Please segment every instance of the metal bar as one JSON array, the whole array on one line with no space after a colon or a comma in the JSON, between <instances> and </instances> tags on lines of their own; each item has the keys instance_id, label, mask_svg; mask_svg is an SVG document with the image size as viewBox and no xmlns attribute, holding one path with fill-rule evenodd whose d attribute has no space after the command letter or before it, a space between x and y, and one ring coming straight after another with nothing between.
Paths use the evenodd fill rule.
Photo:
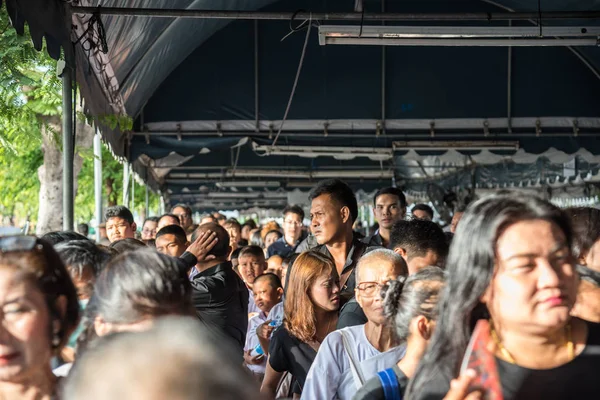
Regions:
<instances>
[{"instance_id":1,"label":"metal bar","mask_svg":"<svg viewBox=\"0 0 600 400\"><path fill-rule=\"evenodd\" d=\"M512 103L511 105L512 90L512 46L509 46L507 50L508 54L507 67L507 129L510 134L512 131L512 124L511 120L512 114ZM509 21L509 26L512 26L512 21Z\"/></svg>"},{"instance_id":2,"label":"metal bar","mask_svg":"<svg viewBox=\"0 0 600 400\"><path fill-rule=\"evenodd\" d=\"M131 173L131 202L130 209L133 213L133 211L135 207L135 179L133 175L133 164L130 169Z\"/></svg>"},{"instance_id":3,"label":"metal bar","mask_svg":"<svg viewBox=\"0 0 600 400\"><path fill-rule=\"evenodd\" d=\"M600 27L594 26L544 26L540 37L539 27L490 26L407 26L373 25L360 27L355 25L320 25L318 35L327 37L382 38L497 38L509 38L570 37L597 37L600 33Z\"/></svg>"},{"instance_id":4,"label":"metal bar","mask_svg":"<svg viewBox=\"0 0 600 400\"><path fill-rule=\"evenodd\" d=\"M127 207L129 203L129 166L127 162L124 162L123 165L123 200L122 204Z\"/></svg>"},{"instance_id":5,"label":"metal bar","mask_svg":"<svg viewBox=\"0 0 600 400\"><path fill-rule=\"evenodd\" d=\"M259 58L258 49L259 43L258 24L258 20L254 20L254 61L255 95L255 116L256 126L255 130L258 131L260 130L259 99Z\"/></svg>"},{"instance_id":6,"label":"metal bar","mask_svg":"<svg viewBox=\"0 0 600 400\"><path fill-rule=\"evenodd\" d=\"M96 228L96 241L99 243L101 239L99 225L103 221L102 200L102 185L103 181L102 176L102 146L100 133L96 127L96 133L94 137L93 147L94 151L94 182L95 204L95 212L97 225Z\"/></svg>"},{"instance_id":7,"label":"metal bar","mask_svg":"<svg viewBox=\"0 0 600 400\"><path fill-rule=\"evenodd\" d=\"M74 228L74 176L73 172L74 154L73 119L73 99L72 72L71 68L67 66L64 70L62 76L62 125L63 157L63 230L71 232Z\"/></svg>"},{"instance_id":8,"label":"metal bar","mask_svg":"<svg viewBox=\"0 0 600 400\"><path fill-rule=\"evenodd\" d=\"M487 47L524 46L531 47L554 46L598 46L598 39L594 38L572 39L551 38L531 39L428 39L396 38L379 38L325 37L325 45L382 45L405 46L454 46L459 47L482 46Z\"/></svg>"},{"instance_id":9,"label":"metal bar","mask_svg":"<svg viewBox=\"0 0 600 400\"><path fill-rule=\"evenodd\" d=\"M147 183L145 186L145 208L144 206L145 214L145 218L148 218L149 216L149 187Z\"/></svg>"},{"instance_id":10,"label":"metal bar","mask_svg":"<svg viewBox=\"0 0 600 400\"><path fill-rule=\"evenodd\" d=\"M381 108L381 126L382 134L386 134L386 122L385 124L386 116L386 47L381 45ZM385 0L382 0L381 7L381 12L384 13L385 11ZM382 25L385 25L385 21L382 21Z\"/></svg>"},{"instance_id":11,"label":"metal bar","mask_svg":"<svg viewBox=\"0 0 600 400\"><path fill-rule=\"evenodd\" d=\"M477 20L481 21L502 20L521 20L538 19L540 15L536 12L522 12L510 13L506 12L488 13L483 12L467 13L364 13L364 17L361 12L317 12L313 13L304 11L296 13L292 12L272 12L256 11L222 10L176 9L147 8L109 7L90 7L74 5L70 7L72 14L93 14L123 16L178 18L223 19L237 20L241 19L252 20L289 20L293 17L299 20L310 19L324 20L367 21L420 21L443 20ZM541 14L542 19L546 20L553 19L591 19L600 18L600 11L548 11Z\"/></svg>"}]
</instances>

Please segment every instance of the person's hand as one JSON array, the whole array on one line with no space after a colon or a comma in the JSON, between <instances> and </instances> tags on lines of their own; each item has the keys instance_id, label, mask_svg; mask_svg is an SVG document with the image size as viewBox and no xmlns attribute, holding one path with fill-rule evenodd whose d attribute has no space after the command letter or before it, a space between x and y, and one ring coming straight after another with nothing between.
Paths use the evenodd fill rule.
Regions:
<instances>
[{"instance_id":1,"label":"person's hand","mask_svg":"<svg viewBox=\"0 0 600 400\"><path fill-rule=\"evenodd\" d=\"M244 359L247 365L261 365L264 358L264 355L260 355L252 356L251 354L251 350L249 350L244 352Z\"/></svg>"},{"instance_id":2,"label":"person's hand","mask_svg":"<svg viewBox=\"0 0 600 400\"><path fill-rule=\"evenodd\" d=\"M256 332L257 336L263 339L268 340L269 340L272 333L276 327L268 325L273 321L269 320L267 321L257 327Z\"/></svg>"},{"instance_id":3,"label":"person's hand","mask_svg":"<svg viewBox=\"0 0 600 400\"><path fill-rule=\"evenodd\" d=\"M67 363L73 363L75 359L75 351L73 348L65 346L61 351L60 355L61 355L62 360L66 362Z\"/></svg>"},{"instance_id":4,"label":"person's hand","mask_svg":"<svg viewBox=\"0 0 600 400\"><path fill-rule=\"evenodd\" d=\"M211 260L217 258L213 255L207 255L210 250L217 244L218 240L216 233L209 230L201 233L198 237L186 250L196 256L198 262Z\"/></svg>"},{"instance_id":5,"label":"person's hand","mask_svg":"<svg viewBox=\"0 0 600 400\"><path fill-rule=\"evenodd\" d=\"M477 400L483 398L483 393L480 391L474 391L469 393L469 388L472 382L473 382L477 375L475 371L471 369L468 369L461 375L457 378L452 380L450 384L450 389L446 395L443 400Z\"/></svg>"}]
</instances>

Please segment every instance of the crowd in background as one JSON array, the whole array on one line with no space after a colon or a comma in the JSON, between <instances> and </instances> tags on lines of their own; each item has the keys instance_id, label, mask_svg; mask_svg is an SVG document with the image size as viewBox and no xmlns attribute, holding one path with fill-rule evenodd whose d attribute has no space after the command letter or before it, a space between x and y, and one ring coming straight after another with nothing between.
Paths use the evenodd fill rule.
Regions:
<instances>
[{"instance_id":1,"label":"crowd in background","mask_svg":"<svg viewBox=\"0 0 600 400\"><path fill-rule=\"evenodd\" d=\"M396 187L381 188L372 199L377 228L366 237L355 229L359 210L352 188L338 179L316 183L309 196L309 204L286 206L281 226L272 220L259 225L253 220L239 221L217 212L195 218L189 206L179 203L167 214L146 219L138 228L131 213L124 205L107 208L99 244L87 238L87 226L80 225L77 232L52 232L42 236L10 236L0 238L0 399L274 399L278 398L325 399L575 399L600 397L600 210L592 208L560 209L535 196L502 191L456 210L447 233L433 221L434 211L425 204L414 205L408 215L405 195ZM487 332L486 348L478 350L481 364L463 363L476 325L484 321Z\"/></svg>"}]
</instances>

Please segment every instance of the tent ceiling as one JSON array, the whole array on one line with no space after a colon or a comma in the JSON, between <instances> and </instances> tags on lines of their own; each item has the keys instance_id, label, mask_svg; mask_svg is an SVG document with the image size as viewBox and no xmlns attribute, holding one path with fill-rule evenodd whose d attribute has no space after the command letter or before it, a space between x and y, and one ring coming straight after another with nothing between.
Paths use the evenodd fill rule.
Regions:
<instances>
[{"instance_id":1,"label":"tent ceiling","mask_svg":"<svg viewBox=\"0 0 600 400\"><path fill-rule=\"evenodd\" d=\"M595 179L600 146L594 135L600 132L600 49L590 48L386 48L384 57L380 46L319 46L316 31L310 38L292 108L275 147L271 147L282 119L296 73L306 31L281 39L290 32L288 21L240 21L102 16L109 53L86 47L86 37L75 46L78 82L90 113L102 119L106 114L126 113L135 119L134 133L123 133L104 127L103 134L116 154L129 159L140 176L178 201L184 198L199 205L219 204L276 207L286 203L285 195L263 196L271 192L280 193L297 189L305 190L325 176L342 176L358 189L390 185L394 179L409 190L420 191L426 182L436 181L450 188L475 182L481 186L550 184L549 169L564 171L564 163L575 163L576 174L560 184L578 184ZM209 2L197 0L80 0L83 6L166 8L284 11L353 11L355 0L331 1L218 0ZM64 1L6 0L12 15L27 20L35 43L45 36L51 56L68 37ZM459 1L389 1L384 5L389 12L458 12L537 11L537 0ZM600 5L594 0L545 0L543 11L600 10ZM397 142L432 141L438 148L434 150L399 149ZM73 15L74 38L79 38L88 27L89 16ZM511 140L517 144L514 150L487 149L486 143ZM481 150L452 149L452 144L464 140L479 142ZM382 10L380 0L365 0L366 12ZM231 186L228 182L259 182L253 186ZM340 151L341 147L360 148L361 152ZM236 204L218 194L241 198ZM490 25L505 26L505 22L493 21ZM530 22L517 22L513 25L531 26ZM29 5L33 3L45 4L44 9ZM441 27L459 23L437 22ZM573 21L550 22L576 25Z\"/></svg>"}]
</instances>

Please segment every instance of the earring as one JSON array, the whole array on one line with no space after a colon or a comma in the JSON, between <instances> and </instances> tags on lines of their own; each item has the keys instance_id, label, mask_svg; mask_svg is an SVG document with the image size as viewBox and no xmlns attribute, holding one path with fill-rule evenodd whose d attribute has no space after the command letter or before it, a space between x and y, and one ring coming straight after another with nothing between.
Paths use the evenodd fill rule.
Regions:
<instances>
[{"instance_id":1,"label":"earring","mask_svg":"<svg viewBox=\"0 0 600 400\"><path fill-rule=\"evenodd\" d=\"M60 337L56 333L53 337L52 342L52 346L54 347L58 347L60 343Z\"/></svg>"}]
</instances>

